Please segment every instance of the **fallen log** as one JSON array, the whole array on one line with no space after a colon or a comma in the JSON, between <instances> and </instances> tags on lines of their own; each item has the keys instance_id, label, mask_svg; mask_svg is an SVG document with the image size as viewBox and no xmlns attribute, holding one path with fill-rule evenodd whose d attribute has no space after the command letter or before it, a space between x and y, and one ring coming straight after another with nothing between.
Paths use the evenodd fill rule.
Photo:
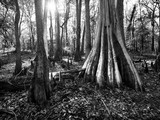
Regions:
<instances>
[{"instance_id":1,"label":"fallen log","mask_svg":"<svg viewBox=\"0 0 160 120\"><path fill-rule=\"evenodd\" d=\"M133 60L134 63L138 63L143 62L141 58L137 60Z\"/></svg>"},{"instance_id":2,"label":"fallen log","mask_svg":"<svg viewBox=\"0 0 160 120\"><path fill-rule=\"evenodd\" d=\"M20 91L26 89L28 89L30 86L30 82L25 83L21 85L18 85L12 84L8 82L4 81L0 81L1 86L0 87L0 91L11 92Z\"/></svg>"},{"instance_id":3,"label":"fallen log","mask_svg":"<svg viewBox=\"0 0 160 120\"><path fill-rule=\"evenodd\" d=\"M77 73L85 71L85 68L81 69L77 70L78 69L74 70L62 71L61 70L61 74L66 73Z\"/></svg>"},{"instance_id":4,"label":"fallen log","mask_svg":"<svg viewBox=\"0 0 160 120\"><path fill-rule=\"evenodd\" d=\"M0 81L0 91L2 91L9 92L7 91L11 92L20 91L26 89L28 89L30 86L31 81L29 81L33 78L31 77L27 76L29 77L23 76L21 77L15 77L17 78L13 77L8 80L4 80Z\"/></svg>"},{"instance_id":5,"label":"fallen log","mask_svg":"<svg viewBox=\"0 0 160 120\"><path fill-rule=\"evenodd\" d=\"M79 70L72 70L64 71L56 72L52 72L48 73L51 75L49 75L50 79L52 78L50 76L52 76L54 80L55 78L56 80L61 78L64 79L74 79L74 76L72 75L80 73L85 71L85 69L81 69Z\"/></svg>"},{"instance_id":6,"label":"fallen log","mask_svg":"<svg viewBox=\"0 0 160 120\"><path fill-rule=\"evenodd\" d=\"M31 82L32 77L31 75L29 76L21 76L13 77L8 80L4 80L0 81L0 91L11 92L19 91L27 89L29 89ZM53 80L54 82L57 81L62 81L66 79L69 79L74 80L75 78L74 74L84 71L85 71L85 69L82 69L78 70L72 70L57 72L50 72L50 74L52 77L50 79L51 83ZM30 70L30 74L32 74L31 72ZM59 80L60 79L62 80Z\"/></svg>"}]
</instances>

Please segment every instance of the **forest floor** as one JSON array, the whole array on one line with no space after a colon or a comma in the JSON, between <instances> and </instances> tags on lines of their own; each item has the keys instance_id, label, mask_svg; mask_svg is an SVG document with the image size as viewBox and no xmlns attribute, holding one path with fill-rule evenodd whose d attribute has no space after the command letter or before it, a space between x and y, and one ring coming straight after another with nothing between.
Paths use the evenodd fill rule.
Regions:
<instances>
[{"instance_id":1,"label":"forest floor","mask_svg":"<svg viewBox=\"0 0 160 120\"><path fill-rule=\"evenodd\" d=\"M83 79L67 80L53 88L52 95L47 107L42 109L39 107L31 103L28 103L28 89L24 90L15 92L8 92L0 91L0 119L3 120L87 120L85 119L92 120L107 120L105 119L112 120L160 120L160 82L158 74L149 66L149 73L144 73L140 63L135 63L145 88L145 92L137 92L134 90L126 87L122 89L112 89L108 88L102 89L97 89L93 84L87 83L83 84ZM12 75L15 65L12 58L11 61L0 69L0 80L8 80ZM23 66L30 64L29 57L33 57L34 55L23 54ZM70 69L80 68L84 62L82 61L79 63L74 62ZM52 69L51 71L59 71L66 70L57 63L55 65L56 69ZM149 58L148 61L150 62L152 59Z\"/></svg>"}]
</instances>

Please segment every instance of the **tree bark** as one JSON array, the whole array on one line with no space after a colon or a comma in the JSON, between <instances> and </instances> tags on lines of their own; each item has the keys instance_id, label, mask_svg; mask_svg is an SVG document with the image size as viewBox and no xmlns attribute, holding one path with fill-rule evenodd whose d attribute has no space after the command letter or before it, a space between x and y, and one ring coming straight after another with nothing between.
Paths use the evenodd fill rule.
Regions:
<instances>
[{"instance_id":1,"label":"tree bark","mask_svg":"<svg viewBox=\"0 0 160 120\"><path fill-rule=\"evenodd\" d=\"M141 52L143 52L144 46L144 37L142 33L141 38Z\"/></svg>"},{"instance_id":2,"label":"tree bark","mask_svg":"<svg viewBox=\"0 0 160 120\"><path fill-rule=\"evenodd\" d=\"M80 40L81 26L81 8L82 0L76 0L76 16L77 24L76 33L77 37L76 42L76 48L75 53L74 60L77 61L81 60L80 51Z\"/></svg>"},{"instance_id":3,"label":"tree bark","mask_svg":"<svg viewBox=\"0 0 160 120\"><path fill-rule=\"evenodd\" d=\"M160 53L160 23L159 25L159 33L158 46L158 53ZM159 24L160 22L160 0L159 2Z\"/></svg>"},{"instance_id":4,"label":"tree bark","mask_svg":"<svg viewBox=\"0 0 160 120\"><path fill-rule=\"evenodd\" d=\"M15 31L16 45L16 64L14 73L15 75L19 73L22 69L21 56L21 46L19 38L19 27L20 13L19 7L18 0L15 0L16 9L15 20Z\"/></svg>"},{"instance_id":5,"label":"tree bark","mask_svg":"<svg viewBox=\"0 0 160 120\"><path fill-rule=\"evenodd\" d=\"M123 24L124 16L124 9L123 4L124 0L118 0L117 3L118 1L117 5L118 3L117 9L118 7L118 15L120 24L120 28L122 33L122 37L124 41L125 44L125 40L124 29L124 22Z\"/></svg>"},{"instance_id":6,"label":"tree bark","mask_svg":"<svg viewBox=\"0 0 160 120\"><path fill-rule=\"evenodd\" d=\"M69 45L68 36L68 26L67 28L69 16L70 10L70 4L66 1L68 0L64 1L66 2L66 7L65 20L65 26L64 24L65 32L65 46L68 46Z\"/></svg>"},{"instance_id":7,"label":"tree bark","mask_svg":"<svg viewBox=\"0 0 160 120\"><path fill-rule=\"evenodd\" d=\"M90 81L95 82L101 87L103 86L120 87L124 84L135 89L136 90L143 90L142 83L139 76L137 71L125 47L119 23L119 19L117 13L117 4L116 0L99 0L100 4L99 9L99 20L97 28L95 41L94 45L83 66L86 70L85 71L85 79Z\"/></svg>"},{"instance_id":8,"label":"tree bark","mask_svg":"<svg viewBox=\"0 0 160 120\"><path fill-rule=\"evenodd\" d=\"M153 14L155 14L155 10L153 10L151 23L152 25L152 39L151 50L154 51L154 25L155 27L154 23L154 19L155 15Z\"/></svg>"},{"instance_id":9,"label":"tree bark","mask_svg":"<svg viewBox=\"0 0 160 120\"><path fill-rule=\"evenodd\" d=\"M81 55L84 55L84 43L85 31L85 25L84 23L83 30L81 38Z\"/></svg>"},{"instance_id":10,"label":"tree bark","mask_svg":"<svg viewBox=\"0 0 160 120\"><path fill-rule=\"evenodd\" d=\"M55 16L55 29L56 33L55 31L56 37L56 44L55 55L55 59L56 61L60 61L62 57L62 47L60 39L60 29L59 16L58 8L57 4L57 0L55 0L56 7Z\"/></svg>"},{"instance_id":11,"label":"tree bark","mask_svg":"<svg viewBox=\"0 0 160 120\"><path fill-rule=\"evenodd\" d=\"M44 28L43 33L44 31L43 35L44 39L43 37L44 42L45 50L47 57L49 56L48 53L48 46L47 33L47 22L48 12L48 8L47 3L48 5L49 0L45 0L44 6L43 17L43 30Z\"/></svg>"},{"instance_id":12,"label":"tree bark","mask_svg":"<svg viewBox=\"0 0 160 120\"><path fill-rule=\"evenodd\" d=\"M52 19L52 15L50 10L50 26L49 30L50 34L50 55L48 56L53 57L54 53L53 42L53 30Z\"/></svg>"},{"instance_id":13,"label":"tree bark","mask_svg":"<svg viewBox=\"0 0 160 120\"><path fill-rule=\"evenodd\" d=\"M85 27L86 25L85 34L85 42L86 40L85 49L85 58L87 59L89 53L91 49L91 39L90 26L90 13L89 4L90 0L85 0Z\"/></svg>"},{"instance_id":14,"label":"tree bark","mask_svg":"<svg viewBox=\"0 0 160 120\"><path fill-rule=\"evenodd\" d=\"M51 88L49 82L49 68L48 61L46 53L46 51L44 43L44 32L43 17L42 4L42 0L35 0L35 4L36 18L37 36L37 43L38 49L37 47L36 64L34 70L34 77L32 78L32 82L31 87L29 93L29 99L30 101L35 103L41 106L45 106L50 97Z\"/></svg>"},{"instance_id":15,"label":"tree bark","mask_svg":"<svg viewBox=\"0 0 160 120\"><path fill-rule=\"evenodd\" d=\"M30 29L32 41L30 42L32 42L32 46L31 50L34 51L35 49L35 40L33 30L33 26L31 22L30 25L31 23Z\"/></svg>"}]
</instances>

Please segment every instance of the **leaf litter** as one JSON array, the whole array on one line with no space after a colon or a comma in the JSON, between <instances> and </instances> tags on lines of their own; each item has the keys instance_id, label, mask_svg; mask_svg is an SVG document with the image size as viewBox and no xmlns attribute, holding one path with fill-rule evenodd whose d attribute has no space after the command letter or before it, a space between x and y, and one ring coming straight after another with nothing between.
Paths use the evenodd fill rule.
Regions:
<instances>
[{"instance_id":1,"label":"leaf litter","mask_svg":"<svg viewBox=\"0 0 160 120\"><path fill-rule=\"evenodd\" d=\"M59 84L53 89L51 98L46 108L43 109L36 105L28 103L28 91L26 90L14 92L8 92L0 96L0 119L13 120L60 120L87 120L85 119L94 120L126 120L148 120L152 119L156 120L160 119L160 81L157 73L152 70L149 71L149 73L143 73L139 67L138 69L145 88L145 92L137 92L134 90L126 87L122 89L113 89L108 88L102 89L97 89L94 84L88 83L82 83L83 79L70 80L66 80L63 83ZM75 68L77 64L71 67ZM60 70L64 70L58 66Z\"/></svg>"}]
</instances>

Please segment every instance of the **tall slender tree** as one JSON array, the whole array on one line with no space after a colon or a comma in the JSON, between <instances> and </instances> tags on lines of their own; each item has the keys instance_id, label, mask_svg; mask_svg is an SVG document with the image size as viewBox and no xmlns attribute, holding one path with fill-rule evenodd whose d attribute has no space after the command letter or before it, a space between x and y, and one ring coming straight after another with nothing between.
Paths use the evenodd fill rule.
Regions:
<instances>
[{"instance_id":1,"label":"tall slender tree","mask_svg":"<svg viewBox=\"0 0 160 120\"><path fill-rule=\"evenodd\" d=\"M59 18L58 5L58 1L56 0L54 0L56 6L55 11L55 29L56 41L55 56L55 60L57 61L61 60L62 54L62 44L60 40L60 25L59 21L60 23Z\"/></svg>"},{"instance_id":2,"label":"tall slender tree","mask_svg":"<svg viewBox=\"0 0 160 120\"><path fill-rule=\"evenodd\" d=\"M14 73L15 75L19 73L20 73L21 69L22 71L21 55L21 46L19 38L20 30L19 32L19 27L20 15L20 11L19 7L18 0L15 0L16 11L15 16L15 31L16 45L16 64Z\"/></svg>"},{"instance_id":3,"label":"tall slender tree","mask_svg":"<svg viewBox=\"0 0 160 120\"><path fill-rule=\"evenodd\" d=\"M51 10L50 13L50 26L49 30L50 34L50 55L48 56L53 57L54 53L53 42L53 30L52 17Z\"/></svg>"},{"instance_id":4,"label":"tall slender tree","mask_svg":"<svg viewBox=\"0 0 160 120\"><path fill-rule=\"evenodd\" d=\"M85 57L86 59L91 49L91 39L90 26L90 13L89 4L90 0L85 0L85 27L86 25L85 34L85 43L86 41L85 48Z\"/></svg>"},{"instance_id":5,"label":"tall slender tree","mask_svg":"<svg viewBox=\"0 0 160 120\"><path fill-rule=\"evenodd\" d=\"M157 1L158 6L159 10L159 33L158 46L158 53L160 53L160 0L159 2Z\"/></svg>"},{"instance_id":6,"label":"tall slender tree","mask_svg":"<svg viewBox=\"0 0 160 120\"><path fill-rule=\"evenodd\" d=\"M83 66L86 70L85 71L85 79L90 81L95 82L101 87L101 86L105 86L107 85L113 87L121 87L122 83L137 90L143 90L142 83L139 76L137 71L127 51L123 42L122 34L120 28L118 15L117 8L117 0L99 0L99 20L97 26L96 36L95 40L94 45Z\"/></svg>"},{"instance_id":7,"label":"tall slender tree","mask_svg":"<svg viewBox=\"0 0 160 120\"><path fill-rule=\"evenodd\" d=\"M48 10L48 6L47 5L49 4L49 0L45 0L44 6L43 17L43 30L44 28L43 33L44 31L43 35L44 39L43 37L45 48L46 54L48 58L48 46L47 33L47 24Z\"/></svg>"},{"instance_id":8,"label":"tall slender tree","mask_svg":"<svg viewBox=\"0 0 160 120\"><path fill-rule=\"evenodd\" d=\"M84 55L84 44L85 32L85 23L83 26L83 29L81 37L81 54Z\"/></svg>"},{"instance_id":9,"label":"tall slender tree","mask_svg":"<svg viewBox=\"0 0 160 120\"><path fill-rule=\"evenodd\" d=\"M69 45L68 36L68 22L70 10L70 1L65 0L67 1L65 1L66 6L65 17L65 21L63 22L65 22L64 26L65 30L65 46L68 46Z\"/></svg>"},{"instance_id":10,"label":"tall slender tree","mask_svg":"<svg viewBox=\"0 0 160 120\"><path fill-rule=\"evenodd\" d=\"M42 0L35 0L35 4L36 18L37 36L37 47L36 62L34 70L34 75L32 79L32 82L31 87L29 93L29 99L30 101L42 106L46 105L47 101L50 97L51 88L49 82L49 68L47 56L45 47L44 42L45 41L44 38L45 38L44 35L45 32L44 31L43 18L44 16L42 7L43 5L41 4L43 4Z\"/></svg>"},{"instance_id":11,"label":"tall slender tree","mask_svg":"<svg viewBox=\"0 0 160 120\"><path fill-rule=\"evenodd\" d=\"M76 46L74 60L77 61L81 60L80 49L80 40L81 26L81 10L82 0L76 0L76 20L77 24L76 28L77 26L76 31L76 36L77 34L76 42Z\"/></svg>"}]
</instances>

